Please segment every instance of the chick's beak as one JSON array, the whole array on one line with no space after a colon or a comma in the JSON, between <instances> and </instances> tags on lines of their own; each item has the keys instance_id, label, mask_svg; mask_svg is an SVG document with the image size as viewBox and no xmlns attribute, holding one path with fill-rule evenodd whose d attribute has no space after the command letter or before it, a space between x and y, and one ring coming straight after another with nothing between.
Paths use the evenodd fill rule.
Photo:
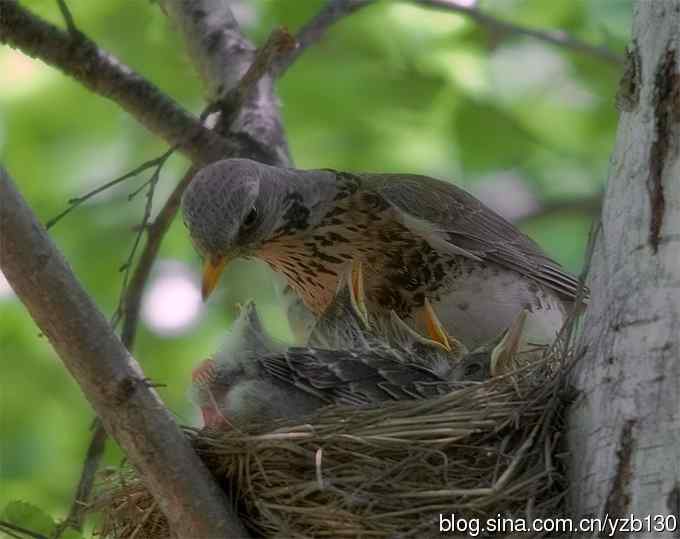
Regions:
<instances>
[{"instance_id":1,"label":"chick's beak","mask_svg":"<svg viewBox=\"0 0 680 539\"><path fill-rule=\"evenodd\" d=\"M229 258L222 256L214 256L206 258L203 268L202 291L202 297L204 301L207 299L216 286L220 276L229 260Z\"/></svg>"}]
</instances>

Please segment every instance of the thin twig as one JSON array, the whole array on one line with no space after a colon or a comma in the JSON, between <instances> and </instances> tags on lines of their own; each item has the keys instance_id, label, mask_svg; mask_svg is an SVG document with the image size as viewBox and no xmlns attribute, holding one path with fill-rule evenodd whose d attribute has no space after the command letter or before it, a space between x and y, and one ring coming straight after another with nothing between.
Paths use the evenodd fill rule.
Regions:
<instances>
[{"instance_id":1,"label":"thin twig","mask_svg":"<svg viewBox=\"0 0 680 539\"><path fill-rule=\"evenodd\" d=\"M126 272L118 305L112 320L114 326L122 319L121 340L128 350L132 350L136 335L143 292L163 239L179 208L182 195L196 172L196 168L192 167L187 172L168 198L165 204L151 224L149 224L150 205L153 194L150 189L147 195L147 206L132 249L124 266ZM89 452L80 481L76 497L73 502L71 514L75 513L75 518L82 518L82 514L91 493L94 480L94 474L85 477L84 473L89 459L96 470L104 449L102 444L99 454ZM160 169L171 154L172 148L164 154L136 168L137 173L153 166L157 167L154 175L160 174ZM261 75L267 72L272 60L277 57L263 47L262 57L267 58L267 62L259 61L257 71ZM243 84L244 88L238 93L246 98L248 89L252 90L257 80L249 69L243 79L249 78ZM146 231L147 233L146 242L133 272L129 273L141 236ZM200 116L202 122L216 107L212 104L204 109ZM94 434L90 446L94 444L94 438L102 433L98 428ZM152 185L150 180L143 185ZM80 492L85 496L79 497Z\"/></svg>"},{"instance_id":2,"label":"thin twig","mask_svg":"<svg viewBox=\"0 0 680 539\"><path fill-rule=\"evenodd\" d=\"M154 110L159 110L158 119L171 125L178 115L176 103L170 101L170 106L163 105L162 99L168 99L138 75L103 51L89 40L83 45L76 44L57 29L16 5L15 10L2 20L9 25L0 24L0 41L7 42L58 67L76 78L95 91L115 100L158 134L155 124L149 125L147 116L140 118L136 111L142 110L145 115ZM182 194L189 183L196 169L192 167L177 186L152 224L148 226L148 214L139 230L125 268L128 272L141 236L147 230L147 241L128 283L126 274L119 309L123 317L121 340L128 349L133 349L143 290L162 240L179 208ZM209 112L209 108L202 113L197 126L186 124L178 130L180 136L171 141L197 163L206 163L220 157L260 154L266 158L281 158L273 152L255 151L253 144L270 143L268 128L262 131L264 139L252 136L245 143L237 137L230 142L215 144L205 136L196 134L202 129L214 137L213 132L203 128L203 121ZM81 522L83 510L91 494L96 469L103 454L106 432L97 418L94 432L77 492L72 507L73 522ZM275 56L265 50L267 60L258 62L265 69L249 70L251 76L245 80L240 95L246 97L259 78L258 72L265 73ZM170 150L168 154L147 162L114 184L153 166L160 167L169 156ZM104 75L94 78L82 77L81 62L91 54L98 62L90 62L93 74ZM81 199L77 205L111 186L111 182ZM152 198L151 186L155 186L155 180L144 183L150 187L147 193L147 208ZM125 82L120 89L107 81L107 73L111 80ZM35 46L35 35L42 35L43 48ZM139 96L146 98L148 93L150 99L134 100ZM277 113L275 108L269 111L269 115ZM251 107L260 107L263 103L259 102ZM15 32L19 26L25 32ZM51 225L63 216L59 215ZM69 207L64 215L73 209Z\"/></svg>"},{"instance_id":3,"label":"thin twig","mask_svg":"<svg viewBox=\"0 0 680 539\"><path fill-rule=\"evenodd\" d=\"M106 441L108 436L105 430L100 418L96 417L93 422L91 430L93 433L86 455L79 481L68 515L58 527L53 539L58 539L67 528L71 528L80 531L83 525L85 509L91 496L97 471L104 453Z\"/></svg>"},{"instance_id":4,"label":"thin twig","mask_svg":"<svg viewBox=\"0 0 680 539\"><path fill-rule=\"evenodd\" d=\"M124 299L119 305L120 314L123 318L121 337L125 345L132 348L136 331L143 289L163 238L176 214L180 204L182 195L196 172L196 168L190 168L170 196L152 224L143 228L147 230L147 242L124 295ZM236 105L241 108L255 88L261 77L265 75L279 55L287 51L294 43L287 31L281 29L273 31L265 46L259 48L251 66L238 83L234 95L238 95ZM205 120L209 114L220 107L213 102L205 108L200 115L201 121ZM222 117L215 129L221 131L228 129L227 124L230 120Z\"/></svg>"},{"instance_id":5,"label":"thin twig","mask_svg":"<svg viewBox=\"0 0 680 539\"><path fill-rule=\"evenodd\" d=\"M67 5L65 0L57 0L57 3L63 18L66 24L69 33L73 39L81 39L85 37L79 30L75 24L72 14L69 9Z\"/></svg>"},{"instance_id":6,"label":"thin twig","mask_svg":"<svg viewBox=\"0 0 680 539\"><path fill-rule=\"evenodd\" d=\"M498 33L507 34L522 34L558 46L579 52L618 65L623 64L623 56L604 46L596 46L577 39L562 31L550 31L531 28L501 20L481 10L473 4L464 4L456 0L411 0L413 3L432 8L456 12L472 19L481 26ZM279 59L272 70L276 78L282 76L305 50L320 41L332 26L347 16L362 8L374 4L376 0L329 0L316 16L301 28L295 36L298 46Z\"/></svg>"},{"instance_id":7,"label":"thin twig","mask_svg":"<svg viewBox=\"0 0 680 539\"><path fill-rule=\"evenodd\" d=\"M455 12L467 16L483 27L495 32L503 34L516 34L525 35L560 47L591 56L615 65L622 65L624 60L622 55L604 46L593 45L575 38L564 31L550 31L527 27L499 19L481 10L474 5L468 5L457 0L411 0L417 4L427 7Z\"/></svg>"},{"instance_id":8,"label":"thin twig","mask_svg":"<svg viewBox=\"0 0 680 539\"><path fill-rule=\"evenodd\" d=\"M296 41L293 37L284 27L274 29L264 45L258 49L252 63L237 85L230 90L220 101L221 109L224 115L224 126L228 129L248 99L253 93L257 85L264 75L272 68L274 61L290 51L294 51L296 47Z\"/></svg>"},{"instance_id":9,"label":"thin twig","mask_svg":"<svg viewBox=\"0 0 680 539\"><path fill-rule=\"evenodd\" d=\"M63 218L80 205L100 193L138 175L149 168L156 167L165 162L169 156L172 149L160 156L145 162L134 169L115 179L106 183L79 197L73 198L68 200L69 206L59 214L46 222L45 227L49 230Z\"/></svg>"},{"instance_id":10,"label":"thin twig","mask_svg":"<svg viewBox=\"0 0 680 539\"><path fill-rule=\"evenodd\" d=\"M121 305L121 313L123 321L121 332L121 340L130 350L133 346L135 338L143 291L162 241L180 206L182 195L196 171L194 167L187 171L182 179L177 185L152 223L146 228L147 232L146 242L125 291L124 299Z\"/></svg>"},{"instance_id":11,"label":"thin twig","mask_svg":"<svg viewBox=\"0 0 680 539\"><path fill-rule=\"evenodd\" d=\"M119 302L112 320L112 325L116 327L122 315L130 273L135 256L143 235L149 225L153 204L153 199L162 169L168 159L174 153L174 148L171 148L158 158L156 167L149 180L143 186L148 186L146 196L146 202L141 222L137 230L133 244L126 261L120 268L123 273L123 279ZM130 200L139 191L135 191L128 196Z\"/></svg>"},{"instance_id":12,"label":"thin twig","mask_svg":"<svg viewBox=\"0 0 680 539\"><path fill-rule=\"evenodd\" d=\"M76 492L67 517L57 532L54 539L58 539L66 528L81 529L86 509L92 493L97 470L103 456L108 435L99 417L93 421L93 432L88 449ZM141 223L137 228L137 233L126 262L121 268L124 273L118 305L111 320L111 325L115 328L122 317L129 293L128 286L128 281L133 260L144 232L149 226L153 197L162 167L176 149L172 148L157 158L147 162L143 165L144 169L155 165L156 169L149 180L144 183L141 188L132 193L128 198L132 197L145 187L148 187L147 196L147 201ZM128 350L132 350L132 343L134 332L130 333L129 328L122 337L122 343ZM148 251L145 247L142 257ZM139 166L135 171L142 172ZM138 264L135 275L139 268ZM148 275L147 271L144 281Z\"/></svg>"},{"instance_id":13,"label":"thin twig","mask_svg":"<svg viewBox=\"0 0 680 539\"><path fill-rule=\"evenodd\" d=\"M273 67L273 72L275 77L280 77L297 59L306 49L320 41L326 34L330 27L345 17L350 15L358 10L371 4L375 3L375 0L329 0L323 8L319 11L317 15L301 28L295 36L295 40L298 46L290 51L286 54L280 57Z\"/></svg>"},{"instance_id":14,"label":"thin twig","mask_svg":"<svg viewBox=\"0 0 680 539\"><path fill-rule=\"evenodd\" d=\"M108 322L76 279L65 260L7 175L0 168L0 227L3 231L3 240L0 244L0 263L3 273L39 328L47 338L105 425L124 450L131 463L139 470L162 511L169 519L171 529L180 537L239 537L246 535L224 494L194 451L155 391L146 385L141 368L113 332Z\"/></svg>"},{"instance_id":15,"label":"thin twig","mask_svg":"<svg viewBox=\"0 0 680 539\"><path fill-rule=\"evenodd\" d=\"M10 532L16 532L35 539L49 539L44 535L27 529L22 527L0 519L0 529L5 533L14 537L20 538L20 535L15 535Z\"/></svg>"}]
</instances>

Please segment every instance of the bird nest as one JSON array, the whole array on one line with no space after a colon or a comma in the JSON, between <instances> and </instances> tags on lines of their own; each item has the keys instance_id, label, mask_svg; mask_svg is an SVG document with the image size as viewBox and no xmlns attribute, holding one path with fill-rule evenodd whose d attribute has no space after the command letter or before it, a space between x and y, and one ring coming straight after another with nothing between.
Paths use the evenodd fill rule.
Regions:
<instances>
[{"instance_id":1,"label":"bird nest","mask_svg":"<svg viewBox=\"0 0 680 539\"><path fill-rule=\"evenodd\" d=\"M432 399L382 404L369 408L327 407L303 423L253 426L246 431L186 431L199 455L234 500L243 523L257 536L306 538L329 537L406 537L439 536L440 518L475 519L480 523L489 518L531 519L559 514L566 487L562 458L565 450L562 443L563 417L568 395L564 381L568 362L549 357L505 376L459 386L447 395ZM103 479L93 509L103 515L99 535L120 539L152 539L170 537L167 521L141 479L128 467Z\"/></svg>"}]
</instances>

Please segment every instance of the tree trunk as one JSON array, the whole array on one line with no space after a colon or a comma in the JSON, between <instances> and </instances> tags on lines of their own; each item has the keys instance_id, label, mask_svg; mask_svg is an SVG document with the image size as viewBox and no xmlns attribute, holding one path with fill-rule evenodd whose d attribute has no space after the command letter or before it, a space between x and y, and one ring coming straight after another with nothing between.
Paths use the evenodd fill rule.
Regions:
<instances>
[{"instance_id":1,"label":"tree trunk","mask_svg":"<svg viewBox=\"0 0 680 539\"><path fill-rule=\"evenodd\" d=\"M678 531L650 534L656 537L680 537L680 0L638 0L634 9L633 35L618 99L621 116L602 215L590 269L591 302L584 321L574 382L580 392L570 415L569 441L571 454L571 508L575 517L594 516L617 518L633 515L641 519L649 515L676 516ZM628 537L624 531L616 537Z\"/></svg>"}]
</instances>

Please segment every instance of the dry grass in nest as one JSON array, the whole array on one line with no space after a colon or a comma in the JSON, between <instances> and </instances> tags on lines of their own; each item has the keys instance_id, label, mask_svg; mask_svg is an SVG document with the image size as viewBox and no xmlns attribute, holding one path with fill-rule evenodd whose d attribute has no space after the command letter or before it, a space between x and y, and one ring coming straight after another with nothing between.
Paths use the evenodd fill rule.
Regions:
<instances>
[{"instance_id":1,"label":"dry grass in nest","mask_svg":"<svg viewBox=\"0 0 680 539\"><path fill-rule=\"evenodd\" d=\"M562 421L565 398L564 381L565 363L555 370L555 361L545 360L511 374L481 383L471 383L437 399L391 403L367 409L328 407L303 424L280 424L266 432L254 426L249 432L190 432L194 445L206 464L238 503L238 513L256 536L301 538L340 537L369 537L373 538L438 536L439 515L484 518L499 515L526 518L557 515L566 486L560 457ZM141 480L128 469L105 481L93 508L104 515L100 535L118 539L156 539L169 536L168 524Z\"/></svg>"}]
</instances>

